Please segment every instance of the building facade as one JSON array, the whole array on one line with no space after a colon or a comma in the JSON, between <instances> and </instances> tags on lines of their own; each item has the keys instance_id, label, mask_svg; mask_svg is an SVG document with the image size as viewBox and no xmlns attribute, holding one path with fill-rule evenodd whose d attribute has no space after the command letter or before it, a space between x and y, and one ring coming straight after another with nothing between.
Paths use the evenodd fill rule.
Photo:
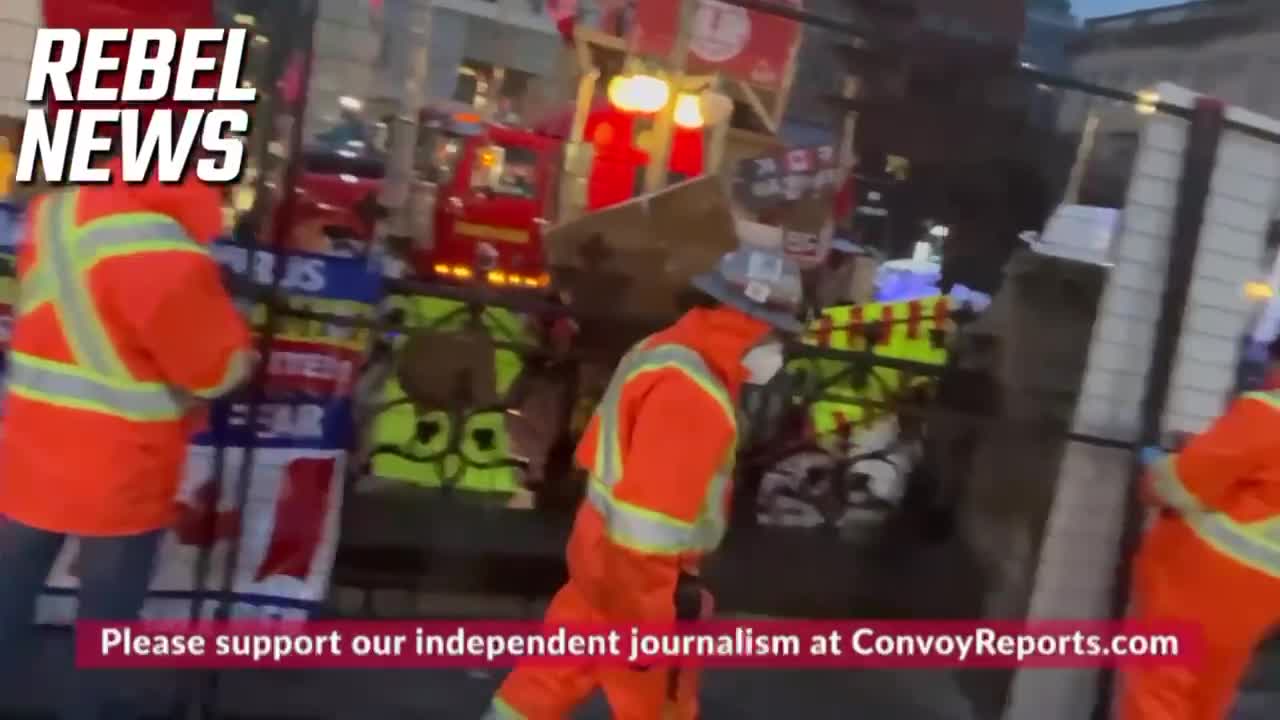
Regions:
<instances>
[{"instance_id":1,"label":"building facade","mask_svg":"<svg viewBox=\"0 0 1280 720\"><path fill-rule=\"evenodd\" d=\"M1022 62L1055 74L1068 74L1072 68L1068 48L1080 31L1080 25L1077 19L1069 13L1033 8L1027 11L1026 28L1020 50L1020 58ZM1058 114L1060 99L1055 93L1042 91L1031 97L1029 110L1031 122L1038 127L1054 128Z\"/></svg>"},{"instance_id":2,"label":"building facade","mask_svg":"<svg viewBox=\"0 0 1280 720\"><path fill-rule=\"evenodd\" d=\"M561 40L543 0L434 0L428 4L432 8L426 95L429 101L454 101L476 106L503 100L518 103L537 79L551 75L560 56ZM316 52L309 91L308 132L320 132L335 122L344 97L363 101L378 95L394 98L395 92L387 83L396 74L395 59L386 54L388 34L404 26L404 19L413 9L412 5L427 5L426 0L385 0L379 4L363 0L321 0L315 39Z\"/></svg>"},{"instance_id":3,"label":"building facade","mask_svg":"<svg viewBox=\"0 0 1280 720\"><path fill-rule=\"evenodd\" d=\"M1163 82L1169 82L1269 117L1280 117L1280 88L1274 80L1280 71L1280 6L1272 0L1201 0L1168 7L1091 19L1069 49L1072 75L1093 84L1140 94ZM1093 204L1119 206L1125 194L1125 182L1137 150L1138 132L1144 118L1135 104L1101 99L1081 92L1069 92L1062 103L1058 127L1065 133L1080 133L1092 117L1096 122L1079 201Z\"/></svg>"},{"instance_id":4,"label":"building facade","mask_svg":"<svg viewBox=\"0 0 1280 720\"><path fill-rule=\"evenodd\" d=\"M1137 92L1167 81L1268 116L1280 116L1280 86L1274 81L1280 69L1280 5L1270 0L1202 0L1181 5L1088 20L1069 52L1073 75L1097 85ZM1078 127L1089 109L1101 109L1082 96L1065 105L1062 123L1068 127ZM1117 124L1128 108L1114 108L1108 119Z\"/></svg>"},{"instance_id":5,"label":"building facade","mask_svg":"<svg viewBox=\"0 0 1280 720\"><path fill-rule=\"evenodd\" d=\"M36 30L40 23L41 9L39 0L4 0L0 5L0 120L6 123L24 117L28 106L25 100L25 93Z\"/></svg>"}]
</instances>

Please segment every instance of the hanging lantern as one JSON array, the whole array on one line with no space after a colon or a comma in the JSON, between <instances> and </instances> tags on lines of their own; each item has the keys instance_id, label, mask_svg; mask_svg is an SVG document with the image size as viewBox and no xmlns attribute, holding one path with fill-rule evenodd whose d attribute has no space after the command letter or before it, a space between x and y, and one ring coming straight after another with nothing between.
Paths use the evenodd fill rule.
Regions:
<instances>
[{"instance_id":1,"label":"hanging lantern","mask_svg":"<svg viewBox=\"0 0 1280 720\"><path fill-rule=\"evenodd\" d=\"M699 129L705 125L705 119L702 110L702 103L700 97L694 94L682 93L677 98L674 113L674 122L678 127L686 129Z\"/></svg>"},{"instance_id":2,"label":"hanging lantern","mask_svg":"<svg viewBox=\"0 0 1280 720\"><path fill-rule=\"evenodd\" d=\"M607 91L610 102L617 108L626 112L649 114L655 113L665 107L670 98L670 87L667 82L657 77L637 74L638 75L619 75L610 80Z\"/></svg>"}]
</instances>

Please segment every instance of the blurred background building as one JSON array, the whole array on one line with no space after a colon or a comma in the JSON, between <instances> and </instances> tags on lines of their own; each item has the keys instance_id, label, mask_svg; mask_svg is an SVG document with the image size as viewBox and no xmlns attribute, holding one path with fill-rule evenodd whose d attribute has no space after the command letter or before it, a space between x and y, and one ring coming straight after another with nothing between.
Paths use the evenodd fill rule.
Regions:
<instances>
[{"instance_id":1,"label":"blurred background building","mask_svg":"<svg viewBox=\"0 0 1280 720\"><path fill-rule=\"evenodd\" d=\"M3 0L0 4L0 124L26 115L27 105L24 99L36 29L40 23L40 0Z\"/></svg>"},{"instance_id":2,"label":"blurred background building","mask_svg":"<svg viewBox=\"0 0 1280 720\"><path fill-rule=\"evenodd\" d=\"M1067 50L1072 74L1093 84L1135 92L1145 92L1164 80L1271 117L1280 117L1280 86L1275 82L1280 69L1280 5L1272 0L1202 0L1152 9L1089 19ZM1142 117L1130 103L1108 101L1073 92L1062 104L1058 127L1065 133L1079 133L1091 115L1098 121L1081 201L1113 206L1123 201L1124 182L1134 158Z\"/></svg>"},{"instance_id":3,"label":"blurred background building","mask_svg":"<svg viewBox=\"0 0 1280 720\"><path fill-rule=\"evenodd\" d=\"M1280 5L1272 0L1202 0L1160 8L1090 19L1069 49L1070 67L1075 76L1097 84L1136 92L1166 80L1270 116L1280 116L1280 88L1275 79L1280 67ZM1083 100L1064 106L1063 123L1069 126L1078 122L1090 108Z\"/></svg>"}]
</instances>

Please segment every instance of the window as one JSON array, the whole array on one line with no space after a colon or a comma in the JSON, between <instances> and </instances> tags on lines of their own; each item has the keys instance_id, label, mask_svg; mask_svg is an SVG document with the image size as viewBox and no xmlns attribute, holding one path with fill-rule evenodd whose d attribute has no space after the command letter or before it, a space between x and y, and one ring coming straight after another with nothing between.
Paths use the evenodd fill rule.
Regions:
<instances>
[{"instance_id":1,"label":"window","mask_svg":"<svg viewBox=\"0 0 1280 720\"><path fill-rule=\"evenodd\" d=\"M418 167L424 179L443 186L452 180L464 145L464 138L438 129L421 133L419 138Z\"/></svg>"},{"instance_id":2,"label":"window","mask_svg":"<svg viewBox=\"0 0 1280 720\"><path fill-rule=\"evenodd\" d=\"M493 190L497 195L533 199L536 193L536 178L538 155L534 150L526 147L503 145L502 165L497 175Z\"/></svg>"},{"instance_id":3,"label":"window","mask_svg":"<svg viewBox=\"0 0 1280 720\"><path fill-rule=\"evenodd\" d=\"M477 61L465 60L458 68L458 77L453 98L456 101L477 107L487 95L491 83L493 79L493 68L489 64Z\"/></svg>"}]
</instances>

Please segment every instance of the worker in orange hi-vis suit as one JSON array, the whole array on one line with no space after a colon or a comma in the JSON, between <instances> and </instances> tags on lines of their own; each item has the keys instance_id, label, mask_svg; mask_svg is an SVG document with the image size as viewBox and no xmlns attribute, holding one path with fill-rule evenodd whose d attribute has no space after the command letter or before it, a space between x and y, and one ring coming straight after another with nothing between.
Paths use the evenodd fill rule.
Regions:
<instances>
[{"instance_id":1,"label":"worker in orange hi-vis suit","mask_svg":"<svg viewBox=\"0 0 1280 720\"><path fill-rule=\"evenodd\" d=\"M1123 677L1120 720L1223 720L1228 717L1255 650L1280 624L1280 441L1280 391L1273 387L1241 395L1205 433L1192 439L1182 451L1172 456L1150 449L1143 452L1148 466L1146 496L1162 510L1144 539L1134 566L1134 608L1139 619L1195 621L1202 627L1207 655L1198 668L1173 666L1135 669ZM1279 341L1270 348L1273 381L1280 361Z\"/></svg>"},{"instance_id":2,"label":"worker in orange hi-vis suit","mask_svg":"<svg viewBox=\"0 0 1280 720\"><path fill-rule=\"evenodd\" d=\"M577 449L576 460L590 475L587 496L578 513L567 549L569 580L553 599L544 620L551 624L604 623L668 623L700 619L711 612L711 597L698 579L699 558L716 549L725 531L737 441L737 398L743 382L765 383L783 366L782 334L798 332L802 293L799 269L779 254L737 250L723 258L715 272L695 278L695 286L715 302L688 312L677 323L637 344L621 362ZM602 665L571 667L518 666L500 688L485 717L491 720L562 720L599 686L618 720L692 719L697 715L697 677L693 671Z\"/></svg>"},{"instance_id":3,"label":"worker in orange hi-vis suit","mask_svg":"<svg viewBox=\"0 0 1280 720\"><path fill-rule=\"evenodd\" d=\"M206 402L232 390L247 376L253 360L250 332L221 284L220 271L207 246L223 229L220 191L191 178L183 184L123 183L118 162L113 167L114 184L59 189L33 202L17 258L19 290L5 381L4 424L0 431L0 682L12 682L28 648L21 641L32 626L35 601L67 536L78 536L79 618L95 620L136 620L144 602L160 538L176 517L176 495L194 423L201 417ZM108 706L116 707L115 689L94 673L76 673L82 690L68 694L70 717L100 718Z\"/></svg>"}]
</instances>

